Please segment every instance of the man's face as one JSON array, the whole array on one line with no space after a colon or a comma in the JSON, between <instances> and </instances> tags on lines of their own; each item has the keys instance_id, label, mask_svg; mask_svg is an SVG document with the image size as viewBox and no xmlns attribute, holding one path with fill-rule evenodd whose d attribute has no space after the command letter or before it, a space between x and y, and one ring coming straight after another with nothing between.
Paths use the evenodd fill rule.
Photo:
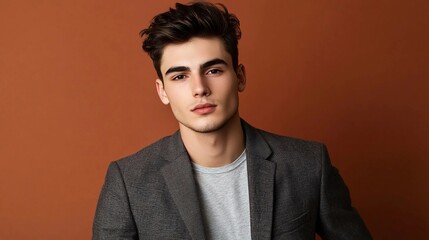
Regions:
<instances>
[{"instance_id":1,"label":"man's face","mask_svg":"<svg viewBox=\"0 0 429 240\"><path fill-rule=\"evenodd\" d=\"M231 119L238 118L238 92L244 91L246 80L243 65L240 65L235 72L230 54L226 51L221 39L217 38L193 38L184 43L167 45L164 49L160 67L163 78L163 82L157 78L156 84L158 93L161 100L165 105L170 104L173 114L178 121L181 130L189 130L202 133L213 132L220 129L228 123Z\"/></svg>"}]
</instances>

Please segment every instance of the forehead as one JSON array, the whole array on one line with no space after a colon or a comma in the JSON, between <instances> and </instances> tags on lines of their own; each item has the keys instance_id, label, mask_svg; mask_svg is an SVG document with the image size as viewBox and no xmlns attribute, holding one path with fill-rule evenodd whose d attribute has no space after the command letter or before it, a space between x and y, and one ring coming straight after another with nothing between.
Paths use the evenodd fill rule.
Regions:
<instances>
[{"instance_id":1,"label":"forehead","mask_svg":"<svg viewBox=\"0 0 429 240\"><path fill-rule=\"evenodd\" d=\"M232 60L230 54L226 50L224 46L223 41L219 38L205 38L195 37L186 42L182 43L174 44L169 44L164 48L160 65L162 73L167 69L174 66L185 66L189 67L198 66L203 63L216 58L222 59L230 65Z\"/></svg>"}]
</instances>

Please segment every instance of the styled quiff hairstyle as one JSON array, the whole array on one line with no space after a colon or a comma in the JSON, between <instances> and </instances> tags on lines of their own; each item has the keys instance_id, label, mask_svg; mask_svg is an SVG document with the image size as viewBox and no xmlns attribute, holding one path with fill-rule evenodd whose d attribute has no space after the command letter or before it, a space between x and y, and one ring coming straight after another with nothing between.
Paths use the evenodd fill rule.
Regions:
<instances>
[{"instance_id":1,"label":"styled quiff hairstyle","mask_svg":"<svg viewBox=\"0 0 429 240\"><path fill-rule=\"evenodd\" d=\"M162 80L162 74L160 68L160 64L163 52L166 45L174 43L184 43L194 37L219 37L222 41L227 52L231 55L234 69L238 67L238 41L241 37L240 24L238 18L234 15L229 13L226 7L221 4L214 4L207 2L196 2L189 5L177 3L175 5L176 9L170 8L169 11L159 14L153 18L148 28L141 31L139 35L143 38L146 35L142 45L143 50L148 53L152 60L158 76Z\"/></svg>"}]
</instances>

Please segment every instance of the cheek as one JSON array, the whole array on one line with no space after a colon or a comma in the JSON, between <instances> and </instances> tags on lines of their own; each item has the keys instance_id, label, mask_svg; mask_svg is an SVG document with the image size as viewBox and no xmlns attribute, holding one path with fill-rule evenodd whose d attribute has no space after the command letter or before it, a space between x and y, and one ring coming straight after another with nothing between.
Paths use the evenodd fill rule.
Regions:
<instances>
[{"instance_id":1,"label":"cheek","mask_svg":"<svg viewBox=\"0 0 429 240\"><path fill-rule=\"evenodd\" d=\"M184 114L182 114L183 111L177 104L175 101L174 104L170 102L170 108L172 113L176 119L180 119L180 116Z\"/></svg>"},{"instance_id":2,"label":"cheek","mask_svg":"<svg viewBox=\"0 0 429 240\"><path fill-rule=\"evenodd\" d=\"M225 107L227 110L228 111L235 111L237 109L238 105L238 101L239 101L237 92L236 91L232 91L224 98L225 103Z\"/></svg>"},{"instance_id":3,"label":"cheek","mask_svg":"<svg viewBox=\"0 0 429 240\"><path fill-rule=\"evenodd\" d=\"M182 107L183 109L185 104L184 97L182 96L179 95L181 94L177 94L177 91L173 93L175 94L168 94L168 98L170 103L170 106L173 112L177 112L181 110Z\"/></svg>"},{"instance_id":4,"label":"cheek","mask_svg":"<svg viewBox=\"0 0 429 240\"><path fill-rule=\"evenodd\" d=\"M232 101L234 101L238 99L238 86L234 84L231 85L227 87L229 88L225 90L226 94L227 94L229 99Z\"/></svg>"},{"instance_id":5,"label":"cheek","mask_svg":"<svg viewBox=\"0 0 429 240\"><path fill-rule=\"evenodd\" d=\"M178 108L178 106L180 106L179 102L178 102L176 97L174 96L169 96L169 100L171 108L174 109Z\"/></svg>"},{"instance_id":6,"label":"cheek","mask_svg":"<svg viewBox=\"0 0 429 240\"><path fill-rule=\"evenodd\" d=\"M218 81L213 81L212 85L209 87L211 88L213 93L215 94L218 93L219 95L223 95L224 98L226 98L233 95L238 92L238 85L236 84L235 83L233 79L226 79L228 80Z\"/></svg>"}]
</instances>

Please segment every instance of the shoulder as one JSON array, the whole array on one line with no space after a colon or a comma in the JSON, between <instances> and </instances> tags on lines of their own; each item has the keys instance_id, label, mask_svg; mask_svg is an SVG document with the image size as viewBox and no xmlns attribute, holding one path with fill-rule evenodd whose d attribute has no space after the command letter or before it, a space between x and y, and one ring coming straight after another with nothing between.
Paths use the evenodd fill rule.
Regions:
<instances>
[{"instance_id":1,"label":"shoulder","mask_svg":"<svg viewBox=\"0 0 429 240\"><path fill-rule=\"evenodd\" d=\"M151 177L158 176L162 167L167 164L171 157L169 157L180 151L180 148L175 148L171 146L178 145L174 142L177 141L178 134L177 133L165 137L147 146L133 154L122 158L111 163L111 165L116 165L125 181L132 184L133 181L138 179L142 177Z\"/></svg>"},{"instance_id":2,"label":"shoulder","mask_svg":"<svg viewBox=\"0 0 429 240\"><path fill-rule=\"evenodd\" d=\"M263 138L269 145L273 151L282 151L300 153L309 153L313 154L321 153L322 148L324 148L324 144L316 141L308 140L303 139L294 137L281 135L263 130L259 129L256 129Z\"/></svg>"},{"instance_id":3,"label":"shoulder","mask_svg":"<svg viewBox=\"0 0 429 240\"><path fill-rule=\"evenodd\" d=\"M294 184L304 187L303 188L318 186L325 159L326 148L324 144L314 141L276 134L262 130L256 128L256 130L263 140L270 147L270 154L267 160L276 164L276 179L282 179L287 178L289 182L293 180L299 181ZM312 186L306 184L313 184L316 183L316 185Z\"/></svg>"},{"instance_id":4,"label":"shoulder","mask_svg":"<svg viewBox=\"0 0 429 240\"><path fill-rule=\"evenodd\" d=\"M132 154L124 157L116 161L118 164L124 167L129 166L134 166L137 164L142 164L147 162L151 159L158 158L156 159L162 158L162 154L161 153L165 152L172 139L174 135L170 135L158 140L158 141L154 142L147 146Z\"/></svg>"},{"instance_id":5,"label":"shoulder","mask_svg":"<svg viewBox=\"0 0 429 240\"><path fill-rule=\"evenodd\" d=\"M325 158L326 148L324 144L316 141L306 140L294 137L286 136L273 133L264 130L253 128L253 135L255 140L249 140L254 142L248 145L258 149L266 149L259 146L264 145L269 147L269 157L266 159L276 163L278 168L283 169L305 171L313 171L318 172L321 168L323 159Z\"/></svg>"},{"instance_id":6,"label":"shoulder","mask_svg":"<svg viewBox=\"0 0 429 240\"><path fill-rule=\"evenodd\" d=\"M303 153L314 152L319 150L324 147L324 144L314 141L301 139L299 138L281 135L264 130L254 127L246 122L247 121L242 120L242 124L246 135L246 145L252 147L262 149L258 146L264 145L268 146L272 151L296 152Z\"/></svg>"}]
</instances>

